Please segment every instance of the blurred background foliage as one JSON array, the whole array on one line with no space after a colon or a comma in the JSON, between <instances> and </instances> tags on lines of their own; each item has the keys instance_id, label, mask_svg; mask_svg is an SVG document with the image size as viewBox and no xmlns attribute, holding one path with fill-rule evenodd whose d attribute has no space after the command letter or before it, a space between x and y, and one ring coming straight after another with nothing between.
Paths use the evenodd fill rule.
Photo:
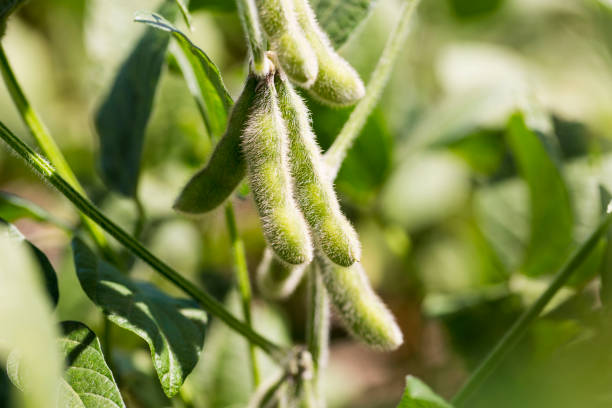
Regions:
<instances>
[{"instance_id":1,"label":"blurred background foliage","mask_svg":"<svg viewBox=\"0 0 612 408\"><path fill-rule=\"evenodd\" d=\"M393 354L379 354L353 342L340 327L333 326L330 361L325 383L330 407L394 407L401 396L406 373L419 376L441 395L449 397L517 317L533 301L573 249L596 225L612 186L612 159L609 127L612 123L612 2L608 0L422 0L410 37L383 97L343 165L336 183L345 212L356 224L364 245L363 262L372 282L398 318L407 341ZM111 217L129 230L137 218L132 202L108 192L98 175L98 141L93 128L93 114L107 92L117 68L144 28L132 22L135 11L156 9L153 0L31 0L11 21L3 43L26 93L44 118L91 197ZM472 407L608 407L612 405L612 326L608 309L611 251L604 239L548 310L472 400ZM174 213L170 206L186 181L206 160L213 146L189 91L171 62L163 78L147 133L139 192L149 218L142 238L155 254L240 312L234 293L231 252L221 209L194 220ZM212 408L243 407L251 391L246 343L218 322L212 322L200 363L177 398L169 402L158 386L144 342L128 332L114 329L115 353L112 360L127 404L132 407L191 406ZM235 97L245 77L245 40L231 1L200 1L208 10L195 12L191 37L219 67L228 88ZM101 334L101 316L81 290L73 269L67 234L47 224L24 220L16 222L25 235L47 253L59 273L60 301L56 313L59 320L81 320ZM372 13L340 50L367 81L396 17L399 0L378 0ZM77 222L76 214L62 197L43 184L17 159L0 149L0 189L33 201L64 222ZM256 296L255 326L280 342L303 342L305 335L305 291L302 287L288 302L270 303ZM240 232L245 240L250 271L254 271L265 247L253 203L242 198L236 205ZM309 100L316 133L323 148L329 147L351 110L331 109ZM2 121L22 137L28 136L3 86L0 90ZM179 293L137 260L133 273L174 294ZM4 373L0 372L0 406L11 392Z\"/></svg>"}]
</instances>

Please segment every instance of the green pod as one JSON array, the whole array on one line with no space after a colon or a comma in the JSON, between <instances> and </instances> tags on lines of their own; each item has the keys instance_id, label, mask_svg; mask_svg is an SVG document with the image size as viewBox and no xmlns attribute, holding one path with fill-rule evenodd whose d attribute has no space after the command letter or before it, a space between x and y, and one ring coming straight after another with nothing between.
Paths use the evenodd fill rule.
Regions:
<instances>
[{"instance_id":1,"label":"green pod","mask_svg":"<svg viewBox=\"0 0 612 408\"><path fill-rule=\"evenodd\" d=\"M262 228L267 241L278 257L287 263L296 265L311 261L313 253L312 243L306 222L293 197L293 189L288 160L288 143L286 129L278 106L276 92L274 86L274 75L270 74L259 82L241 142L242 149L247 165L247 174L254 199L262 224Z\"/></svg>"},{"instance_id":2,"label":"green pod","mask_svg":"<svg viewBox=\"0 0 612 408\"><path fill-rule=\"evenodd\" d=\"M198 214L213 210L222 203L235 189L246 174L246 166L240 146L241 134L247 120L250 107L252 105L258 80L255 76L249 76L242 92L231 111L226 132L218 143L206 166L192 177L183 189L172 208L178 211L193 214Z\"/></svg>"},{"instance_id":3,"label":"green pod","mask_svg":"<svg viewBox=\"0 0 612 408\"><path fill-rule=\"evenodd\" d=\"M361 263L356 263L347 268L336 265L321 256L317 256L317 261L319 265L325 287L330 297L331 302L337 311L341 321L345 327L353 336L376 349L385 350L393 350L399 347L403 342L403 336L393 316L371 287Z\"/></svg>"},{"instance_id":4,"label":"green pod","mask_svg":"<svg viewBox=\"0 0 612 408\"><path fill-rule=\"evenodd\" d=\"M263 256L257 270L257 282L260 292L266 297L270 299L284 299L291 295L302 279L307 266L307 264L294 265L288 264L275 256L273 251L269 248L266 248Z\"/></svg>"},{"instance_id":5,"label":"green pod","mask_svg":"<svg viewBox=\"0 0 612 408\"><path fill-rule=\"evenodd\" d=\"M311 95L324 103L334 106L347 106L353 104L365 95L365 88L361 79L353 67L334 50L325 32L321 29L316 20L315 14L307 0L293 0L294 6L298 21L308 41L312 47L316 55L318 63L318 74L316 80L309 89Z\"/></svg>"},{"instance_id":6,"label":"green pod","mask_svg":"<svg viewBox=\"0 0 612 408\"><path fill-rule=\"evenodd\" d=\"M349 221L342 213L333 186L332 181L326 170L320 149L313 133L307 108L302 99L288 82L283 77L282 73L277 73L275 83L278 96L280 110L286 125L289 139L289 159L295 188L294 195L303 213L313 232L317 245L330 260L339 265L347 267L360 259L361 253L361 247L357 233Z\"/></svg>"},{"instance_id":7,"label":"green pod","mask_svg":"<svg viewBox=\"0 0 612 408\"><path fill-rule=\"evenodd\" d=\"M275 52L280 64L290 78L295 82L306 88L310 87L317 77L318 67L317 56L301 29L294 10L292 0L256 0L256 3L262 26L270 41L271 49Z\"/></svg>"}]
</instances>

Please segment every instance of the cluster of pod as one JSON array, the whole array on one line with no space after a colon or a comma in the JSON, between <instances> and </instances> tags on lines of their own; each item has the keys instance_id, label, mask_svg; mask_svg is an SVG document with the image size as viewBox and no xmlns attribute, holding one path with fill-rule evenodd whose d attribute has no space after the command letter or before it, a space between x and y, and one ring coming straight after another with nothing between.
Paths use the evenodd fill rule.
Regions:
<instances>
[{"instance_id":1,"label":"cluster of pod","mask_svg":"<svg viewBox=\"0 0 612 408\"><path fill-rule=\"evenodd\" d=\"M318 99L332 105L351 105L364 95L364 85L355 70L333 50L328 38L318 25L312 9L306 0L256 0L261 24L268 37L272 52L268 53L270 71L258 76L251 73L230 115L226 133L217 145L207 165L189 181L175 204L177 210L189 213L200 213L214 209L226 199L246 174L268 246L257 272L258 285L263 294L273 298L287 297L293 291L302 278L307 267L315 257L331 300L345 326L354 336L379 349L394 349L402 343L402 335L392 315L371 288L360 262L361 248L357 233L341 210L333 186L333 182L313 132L307 107L290 82L297 83Z\"/></svg>"}]
</instances>

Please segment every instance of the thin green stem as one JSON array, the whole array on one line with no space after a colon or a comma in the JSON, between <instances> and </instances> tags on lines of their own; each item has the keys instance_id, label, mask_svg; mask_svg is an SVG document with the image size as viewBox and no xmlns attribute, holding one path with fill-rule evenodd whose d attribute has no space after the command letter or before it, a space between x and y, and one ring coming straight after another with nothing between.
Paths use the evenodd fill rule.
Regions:
<instances>
[{"instance_id":1,"label":"thin green stem","mask_svg":"<svg viewBox=\"0 0 612 408\"><path fill-rule=\"evenodd\" d=\"M607 232L612 221L612 213L607 213L599 225L585 242L572 254L544 292L537 300L512 326L472 374L453 399L453 404L457 407L465 406L470 397L482 384L522 337L533 322L541 313L552 298L563 286L596 246L602 236Z\"/></svg>"},{"instance_id":2,"label":"thin green stem","mask_svg":"<svg viewBox=\"0 0 612 408\"><path fill-rule=\"evenodd\" d=\"M133 200L136 208L137 218L135 223L133 236L137 239L139 239L143 231L145 225L146 219L146 213L145 208L140 198L137 194Z\"/></svg>"},{"instance_id":3,"label":"thin green stem","mask_svg":"<svg viewBox=\"0 0 612 408\"><path fill-rule=\"evenodd\" d=\"M71 202L83 215L88 217L125 247L163 276L194 299L207 311L220 319L230 327L245 337L260 348L278 362L282 362L288 351L275 344L254 331L227 311L224 306L209 294L201 290L150 252L138 241L104 215L85 197L77 192L55 169L46 159L34 151L8 129L4 124L0 121L0 136L14 152L33 168L35 172L52 185Z\"/></svg>"},{"instance_id":4,"label":"thin green stem","mask_svg":"<svg viewBox=\"0 0 612 408\"><path fill-rule=\"evenodd\" d=\"M325 155L325 159L333 176L337 173L348 151L360 133L368 118L375 107L389 79L395 62L405 42L410 26L411 18L420 0L406 0L402 5L398 23L388 40L367 86L365 95L356 106L335 140Z\"/></svg>"},{"instance_id":5,"label":"thin green stem","mask_svg":"<svg viewBox=\"0 0 612 408\"><path fill-rule=\"evenodd\" d=\"M226 223L229 231L230 238L235 265L236 276L241 297L243 313L245 322L252 329L251 306L252 292L246 260L246 255L243 241L240 237L238 232L234 209L231 201L228 201L225 208ZM252 373L254 386L257 387L260 382L260 374L255 347L253 343L249 343L249 349Z\"/></svg>"},{"instance_id":6,"label":"thin green stem","mask_svg":"<svg viewBox=\"0 0 612 408\"><path fill-rule=\"evenodd\" d=\"M323 398L321 390L321 378L320 373L327 360L329 341L329 329L330 309L328 296L321 277L321 274L316 270L317 266L312 265L308 275L308 304L307 327L307 346L313 360L313 377L312 382L314 390L315 399L319 402L318 405L323 406L322 402Z\"/></svg>"},{"instance_id":7,"label":"thin green stem","mask_svg":"<svg viewBox=\"0 0 612 408\"><path fill-rule=\"evenodd\" d=\"M237 8L244 30L246 34L253 60L253 70L255 74L261 76L267 73L268 68L266 63L265 52L264 39L260 25L256 6L254 0L236 0Z\"/></svg>"},{"instance_id":8,"label":"thin green stem","mask_svg":"<svg viewBox=\"0 0 612 408\"><path fill-rule=\"evenodd\" d=\"M23 120L32 134L40 148L53 164L56 168L59 174L63 176L71 185L74 189L82 195L86 194L55 141L35 110L33 109L19 84L6 55L3 47L0 43L0 71L10 95ZM117 259L109 245L101 229L96 225L85 217L82 218L92 238L108 259L113 260Z\"/></svg>"}]
</instances>

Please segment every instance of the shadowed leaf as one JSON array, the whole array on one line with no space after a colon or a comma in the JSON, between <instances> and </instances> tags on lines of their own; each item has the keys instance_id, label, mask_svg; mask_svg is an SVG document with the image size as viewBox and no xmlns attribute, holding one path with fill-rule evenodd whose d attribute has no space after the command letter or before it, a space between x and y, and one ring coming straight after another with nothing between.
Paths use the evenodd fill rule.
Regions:
<instances>
[{"instance_id":1,"label":"shadowed leaf","mask_svg":"<svg viewBox=\"0 0 612 408\"><path fill-rule=\"evenodd\" d=\"M203 346L207 318L205 313L191 300L172 298L148 283L135 282L123 275L110 264L97 258L93 252L79 239L74 239L72 244L77 275L83 289L89 298L107 314L109 319L117 325L134 333L146 341L150 348L154 366L166 395L171 398L178 392L184 381L196 364Z\"/></svg>"},{"instance_id":2,"label":"shadowed leaf","mask_svg":"<svg viewBox=\"0 0 612 408\"><path fill-rule=\"evenodd\" d=\"M362 21L366 18L376 0L312 0L311 4L318 18L319 25L326 31L335 48L341 46Z\"/></svg>"}]
</instances>

